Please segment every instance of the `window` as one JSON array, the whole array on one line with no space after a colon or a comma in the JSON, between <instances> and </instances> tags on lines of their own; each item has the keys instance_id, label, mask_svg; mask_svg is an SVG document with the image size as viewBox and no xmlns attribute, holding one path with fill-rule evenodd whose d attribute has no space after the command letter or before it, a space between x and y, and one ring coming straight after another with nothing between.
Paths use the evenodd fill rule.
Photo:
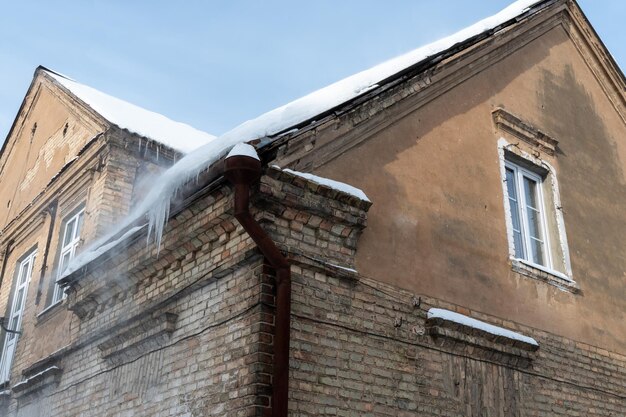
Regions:
<instances>
[{"instance_id":1,"label":"window","mask_svg":"<svg viewBox=\"0 0 626 417\"><path fill-rule=\"evenodd\" d=\"M514 256L540 266L551 268L549 244L546 234L545 205L542 190L543 179L538 175L509 161L505 161L506 181L513 235Z\"/></svg>"},{"instance_id":2,"label":"window","mask_svg":"<svg viewBox=\"0 0 626 417\"><path fill-rule=\"evenodd\" d=\"M558 140L503 108L496 108L492 113L493 121L500 136L497 142L500 166L510 262L513 271L525 276L542 281L573 293L580 293L580 287L573 280L562 205L560 198L556 167L558 155Z\"/></svg>"},{"instance_id":3,"label":"window","mask_svg":"<svg viewBox=\"0 0 626 417\"><path fill-rule=\"evenodd\" d=\"M521 150L502 139L500 145L501 168L509 246L509 253L513 270L518 273L550 284L573 293L580 293L580 286L573 280L563 216L555 170L547 161Z\"/></svg>"},{"instance_id":4,"label":"window","mask_svg":"<svg viewBox=\"0 0 626 417\"><path fill-rule=\"evenodd\" d=\"M80 234L84 217L84 209L80 209L77 213L73 214L69 218L65 220L62 230L62 237L60 247L59 261L57 271L57 279L59 278L75 254L80 242ZM52 298L50 304L54 304L62 300L65 296L65 295L61 287L55 281Z\"/></svg>"},{"instance_id":5,"label":"window","mask_svg":"<svg viewBox=\"0 0 626 417\"><path fill-rule=\"evenodd\" d=\"M16 270L16 277L9 315L5 320L5 324L8 329L18 331L21 327L22 320L28 289L28 285L31 277L36 254L36 250L31 252L19 261ZM17 333L6 332L2 354L0 361L0 384L8 381L10 377L11 366L14 355L18 337Z\"/></svg>"}]
</instances>

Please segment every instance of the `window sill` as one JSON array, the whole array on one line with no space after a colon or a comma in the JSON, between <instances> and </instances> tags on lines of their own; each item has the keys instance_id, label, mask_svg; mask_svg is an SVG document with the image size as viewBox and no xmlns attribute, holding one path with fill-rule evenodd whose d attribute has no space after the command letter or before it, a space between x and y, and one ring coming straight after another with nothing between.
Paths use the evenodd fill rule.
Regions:
<instances>
[{"instance_id":1,"label":"window sill","mask_svg":"<svg viewBox=\"0 0 626 417\"><path fill-rule=\"evenodd\" d=\"M36 318L37 324L44 322L50 317L54 315L56 311L61 311L60 306L64 305L64 299L62 299L50 305L43 310L39 313L37 314Z\"/></svg>"},{"instance_id":2,"label":"window sill","mask_svg":"<svg viewBox=\"0 0 626 417\"><path fill-rule=\"evenodd\" d=\"M581 290L578 284L565 274L540 265L535 264L526 260L517 258L512 258L511 260L512 270L517 273L552 285L564 291L570 292L574 294L580 294Z\"/></svg>"}]
</instances>

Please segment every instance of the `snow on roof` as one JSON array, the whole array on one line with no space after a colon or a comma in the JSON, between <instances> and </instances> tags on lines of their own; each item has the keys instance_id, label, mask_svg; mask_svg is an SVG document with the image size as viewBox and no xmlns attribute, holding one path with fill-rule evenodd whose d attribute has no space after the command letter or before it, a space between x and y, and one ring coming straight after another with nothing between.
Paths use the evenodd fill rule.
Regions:
<instances>
[{"instance_id":1,"label":"snow on roof","mask_svg":"<svg viewBox=\"0 0 626 417\"><path fill-rule=\"evenodd\" d=\"M174 121L160 114L145 109L104 93L86 85L78 83L70 78L55 72L44 69L47 74L107 120L119 127L148 138L185 153L189 152L213 140L215 136L196 129L186 124Z\"/></svg>"},{"instance_id":2,"label":"snow on roof","mask_svg":"<svg viewBox=\"0 0 626 417\"><path fill-rule=\"evenodd\" d=\"M428 318L439 318L469 327L481 330L488 333L498 336L500 336L519 341L535 346L539 346L535 339L507 329L493 325L484 322L458 313L443 309L435 308L430 308L428 311Z\"/></svg>"},{"instance_id":3,"label":"snow on roof","mask_svg":"<svg viewBox=\"0 0 626 417\"><path fill-rule=\"evenodd\" d=\"M545 0L518 0L497 14L482 20L452 35L421 47L371 68L348 77L268 112L254 119L247 121L225 134L225 136L237 135L248 141L254 139L279 133L328 111L376 87L378 83L402 71L473 37L493 29L529 10L534 5Z\"/></svg>"},{"instance_id":4,"label":"snow on roof","mask_svg":"<svg viewBox=\"0 0 626 417\"><path fill-rule=\"evenodd\" d=\"M159 247L163 229L169 214L170 199L181 186L222 157L237 144L287 131L297 125L313 118L372 89L380 82L410 67L475 36L495 28L528 11L531 6L546 0L518 0L500 12L460 31L455 34L414 50L408 53L346 78L251 120L247 121L189 153L167 170L162 173L148 193L122 222L109 233L91 244L81 255L74 258L63 276L69 275L68 270L74 271L87 264L99 247L105 244L134 222L147 215L149 223L148 240L153 236ZM57 75L56 79L79 90L96 91L68 79ZM96 96L110 97L97 92Z\"/></svg>"}]
</instances>

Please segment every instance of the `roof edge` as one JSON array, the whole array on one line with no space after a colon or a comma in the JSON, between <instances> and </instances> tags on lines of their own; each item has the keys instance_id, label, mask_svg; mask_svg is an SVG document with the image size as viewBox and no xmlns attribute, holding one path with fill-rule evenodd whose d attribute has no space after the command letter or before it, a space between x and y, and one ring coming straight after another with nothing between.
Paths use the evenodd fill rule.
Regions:
<instances>
[{"instance_id":1,"label":"roof edge","mask_svg":"<svg viewBox=\"0 0 626 417\"><path fill-rule=\"evenodd\" d=\"M33 77L18 109L17 113L14 118L10 128L8 132L0 149L0 162L4 156L5 150L9 141L9 139L12 135L15 128L20 115L23 111L26 104L27 99L30 95L33 89L38 73L42 67L38 66L34 72Z\"/></svg>"},{"instance_id":2,"label":"roof edge","mask_svg":"<svg viewBox=\"0 0 626 417\"><path fill-rule=\"evenodd\" d=\"M384 89L390 84L402 78L408 78L425 71L445 59L467 49L494 34L536 14L556 3L562 2L568 0L539 0L529 8L529 9L502 23L495 27L470 37L434 54L423 59L383 79L377 83L377 87L365 90L361 93L341 103L302 121L285 128L262 139L279 137L290 131L302 128L313 122L324 118L344 108L349 107L352 103L356 102L369 95L374 96ZM269 144L273 140L262 140L263 145Z\"/></svg>"}]
</instances>

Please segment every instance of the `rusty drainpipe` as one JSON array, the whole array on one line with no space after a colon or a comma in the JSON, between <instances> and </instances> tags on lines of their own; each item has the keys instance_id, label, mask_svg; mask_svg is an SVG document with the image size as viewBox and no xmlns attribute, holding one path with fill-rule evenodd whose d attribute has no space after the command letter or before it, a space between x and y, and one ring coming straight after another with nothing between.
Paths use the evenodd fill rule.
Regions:
<instances>
[{"instance_id":1,"label":"rusty drainpipe","mask_svg":"<svg viewBox=\"0 0 626 417\"><path fill-rule=\"evenodd\" d=\"M37 289L36 300L35 304L39 305L41 298L43 289L43 285L45 274L47 270L48 259L51 242L53 235L55 226L57 207L58 209L58 200L54 200L45 210L44 208L44 213L46 213L50 216L50 220L48 234L44 251L40 276Z\"/></svg>"},{"instance_id":2,"label":"rusty drainpipe","mask_svg":"<svg viewBox=\"0 0 626 417\"><path fill-rule=\"evenodd\" d=\"M5 249L5 253L3 258L2 265L0 273L0 287L1 289L2 285L4 279L4 276L6 271L6 267L8 262L8 258L13 250L14 240L12 239L7 242Z\"/></svg>"},{"instance_id":3,"label":"rusty drainpipe","mask_svg":"<svg viewBox=\"0 0 626 417\"><path fill-rule=\"evenodd\" d=\"M249 199L251 186L261 177L261 164L259 160L249 156L239 155L226 157L224 169L224 176L235 186L234 207L234 216L257 245L271 266L275 269L276 279L276 296L275 303L276 307L274 333L274 355L271 404L273 417L287 417L288 409L288 389L291 297L291 279L290 266L287 260L269 236L261 227L249 211Z\"/></svg>"}]
</instances>

